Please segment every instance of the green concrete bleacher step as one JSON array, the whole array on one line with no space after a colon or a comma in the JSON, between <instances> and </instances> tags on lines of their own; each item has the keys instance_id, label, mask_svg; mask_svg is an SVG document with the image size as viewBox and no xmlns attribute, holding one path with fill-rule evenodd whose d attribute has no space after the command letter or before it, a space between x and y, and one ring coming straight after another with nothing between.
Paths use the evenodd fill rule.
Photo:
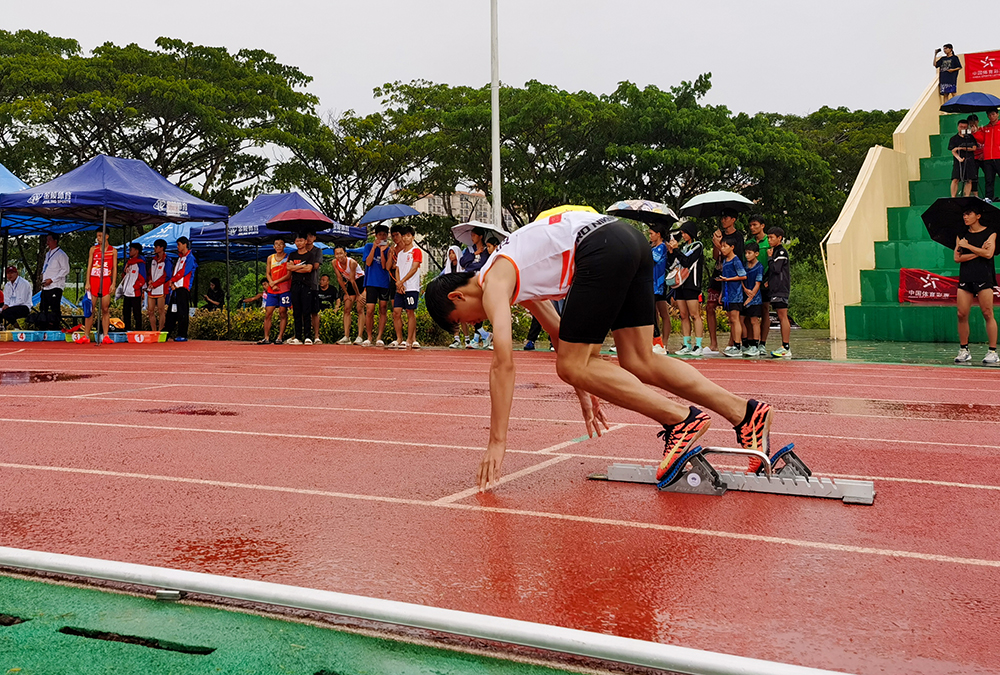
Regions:
<instances>
[{"instance_id":1,"label":"green concrete bleacher step","mask_svg":"<svg viewBox=\"0 0 1000 675\"><path fill-rule=\"evenodd\" d=\"M929 137L931 156L920 160L920 179L908 182L910 206L887 208L888 240L874 243L875 269L860 271L861 303L845 307L848 340L869 340L929 342L940 341L953 342L957 340L956 308L952 305L917 305L898 302L900 268L922 269L944 276L957 276L958 268L950 249L930 240L920 215L938 198L950 196L951 171L953 158L947 147L949 139L956 133L958 121L967 115L942 115L939 120L939 133ZM973 341L985 340L985 329L981 313L975 307L970 319Z\"/></svg>"},{"instance_id":2,"label":"green concrete bleacher step","mask_svg":"<svg viewBox=\"0 0 1000 675\"><path fill-rule=\"evenodd\" d=\"M889 240L918 241L931 241L927 232L926 227L920 216L925 211L927 207L915 206L908 207L892 207L887 209L888 225L888 234Z\"/></svg>"},{"instance_id":3,"label":"green concrete bleacher step","mask_svg":"<svg viewBox=\"0 0 1000 675\"><path fill-rule=\"evenodd\" d=\"M958 265L954 261L954 255L953 251L938 243L930 240L920 241L899 240L875 242L875 268L885 270L897 270L901 268L912 268L930 270L945 269L944 276L957 275Z\"/></svg>"},{"instance_id":4,"label":"green concrete bleacher step","mask_svg":"<svg viewBox=\"0 0 1000 675\"><path fill-rule=\"evenodd\" d=\"M868 340L958 343L956 306L903 304L896 302L863 302L859 304L845 306L847 340ZM981 312L975 306L970 314L970 342L979 344L986 340L985 325ZM996 307L993 314L1000 316L1000 307Z\"/></svg>"}]
</instances>

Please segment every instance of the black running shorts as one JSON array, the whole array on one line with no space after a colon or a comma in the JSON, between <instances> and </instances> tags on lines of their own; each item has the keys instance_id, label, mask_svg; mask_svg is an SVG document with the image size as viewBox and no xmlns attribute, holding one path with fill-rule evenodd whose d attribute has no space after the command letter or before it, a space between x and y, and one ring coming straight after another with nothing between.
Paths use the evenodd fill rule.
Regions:
<instances>
[{"instance_id":1,"label":"black running shorts","mask_svg":"<svg viewBox=\"0 0 1000 675\"><path fill-rule=\"evenodd\" d=\"M565 302L560 325L559 339L572 343L602 344L610 330L653 325L655 310L653 287L653 260L648 241L634 228L620 221L613 221L591 232L575 246L575 275Z\"/></svg>"}]
</instances>

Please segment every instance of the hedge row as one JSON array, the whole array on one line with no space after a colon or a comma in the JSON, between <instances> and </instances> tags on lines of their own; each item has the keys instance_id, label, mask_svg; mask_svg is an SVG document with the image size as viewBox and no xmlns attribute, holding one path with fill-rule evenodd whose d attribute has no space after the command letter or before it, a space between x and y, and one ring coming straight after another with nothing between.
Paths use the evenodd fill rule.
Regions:
<instances>
[{"instance_id":1,"label":"hedge row","mask_svg":"<svg viewBox=\"0 0 1000 675\"><path fill-rule=\"evenodd\" d=\"M231 311L228 338L226 311L212 311L198 309L190 321L189 336L195 339L210 340L259 341L263 335L264 309L253 308ZM417 329L417 339L423 346L446 346L454 339L434 323L422 303L416 311ZM340 310L327 309L320 313L320 337L326 343L336 342L343 337L343 316ZM522 342L526 339L532 318L525 309L515 305L512 309L514 342ZM725 313L720 309L717 313L719 332L728 332L729 326ZM395 335L391 315L387 319L384 335L386 342L393 340ZM276 339L278 332L279 320L277 310L273 316L270 339ZM672 317L672 333L680 334L680 322L676 312ZM352 313L351 338L358 335L357 316ZM289 310L288 325L285 332L285 338L292 337L292 314ZM112 316L120 316L121 312L116 306L112 306ZM149 324L144 312L143 319L147 330ZM405 334L405 316L404 312L404 338ZM707 325L704 332L707 338ZM378 315L375 319L377 328Z\"/></svg>"}]
</instances>

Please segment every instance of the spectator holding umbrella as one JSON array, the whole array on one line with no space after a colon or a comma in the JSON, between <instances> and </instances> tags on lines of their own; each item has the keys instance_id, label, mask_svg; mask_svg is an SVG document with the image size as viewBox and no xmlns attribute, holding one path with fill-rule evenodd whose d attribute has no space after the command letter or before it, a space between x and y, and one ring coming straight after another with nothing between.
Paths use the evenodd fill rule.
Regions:
<instances>
[{"instance_id":1,"label":"spectator holding umbrella","mask_svg":"<svg viewBox=\"0 0 1000 675\"><path fill-rule=\"evenodd\" d=\"M957 80L958 72L962 67L959 57L955 55L951 44L946 44L943 46L944 56L939 56L941 49L935 49L933 64L939 70L939 93L941 97L941 103L944 104L956 94L957 88Z\"/></svg>"},{"instance_id":2,"label":"spectator holding umbrella","mask_svg":"<svg viewBox=\"0 0 1000 675\"><path fill-rule=\"evenodd\" d=\"M992 202L994 198L995 181L997 175L1000 171L1000 122L998 122L999 115L995 107L987 111L989 123L973 134L973 138L983 146L983 157L982 166L985 178L985 201Z\"/></svg>"},{"instance_id":3,"label":"spectator holding umbrella","mask_svg":"<svg viewBox=\"0 0 1000 675\"><path fill-rule=\"evenodd\" d=\"M977 144L969 130L968 120L962 119L957 124L957 132L949 141L948 147L953 157L953 163L951 187L951 198L956 197L961 183L964 196L969 196L972 190L973 180L978 178L978 169L976 165L975 154Z\"/></svg>"},{"instance_id":4,"label":"spectator holding umbrella","mask_svg":"<svg viewBox=\"0 0 1000 675\"><path fill-rule=\"evenodd\" d=\"M971 361L971 354L968 347L970 330L969 317L973 300L977 299L985 322L989 348L982 362L987 366L999 363L997 352L997 325L993 311L993 288L996 283L996 274L994 260L997 234L984 226L981 222L983 207L971 202L963 213L963 219L968 231L963 235L957 236L954 252L954 261L960 264L959 281L957 293L958 317L958 327L960 350L954 361L960 363Z\"/></svg>"}]
</instances>

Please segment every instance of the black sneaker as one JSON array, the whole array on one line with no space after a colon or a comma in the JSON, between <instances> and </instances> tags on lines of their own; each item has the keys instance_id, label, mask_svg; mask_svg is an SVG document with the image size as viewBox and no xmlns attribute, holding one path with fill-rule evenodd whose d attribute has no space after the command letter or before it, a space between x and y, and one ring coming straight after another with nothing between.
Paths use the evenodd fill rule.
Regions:
<instances>
[{"instance_id":1,"label":"black sneaker","mask_svg":"<svg viewBox=\"0 0 1000 675\"><path fill-rule=\"evenodd\" d=\"M259 345L266 345L271 344L270 340L267 338L263 338L265 339L260 340L255 344Z\"/></svg>"}]
</instances>

